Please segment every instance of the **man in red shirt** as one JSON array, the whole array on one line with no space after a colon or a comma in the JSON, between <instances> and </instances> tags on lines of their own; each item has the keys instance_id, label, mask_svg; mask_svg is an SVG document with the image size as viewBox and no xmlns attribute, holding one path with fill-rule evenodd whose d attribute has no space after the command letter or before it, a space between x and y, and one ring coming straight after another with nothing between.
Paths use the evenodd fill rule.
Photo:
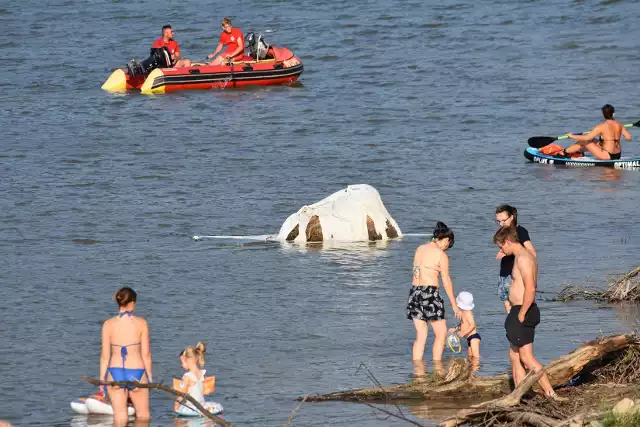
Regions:
<instances>
[{"instance_id":1,"label":"man in red shirt","mask_svg":"<svg viewBox=\"0 0 640 427\"><path fill-rule=\"evenodd\" d=\"M169 52L171 56L172 62L173 67L191 67L191 61L187 59L180 59L180 49L178 43L173 39L174 33L170 25L166 25L162 27L162 37L158 39L153 43L152 48L157 48L166 47Z\"/></svg>"},{"instance_id":2,"label":"man in red shirt","mask_svg":"<svg viewBox=\"0 0 640 427\"><path fill-rule=\"evenodd\" d=\"M235 61L240 61L244 56L244 39L242 31L240 29L232 27L232 23L230 18L224 17L221 22L223 30L220 36L220 41L216 49L213 54L208 55L208 58L212 58L219 54L225 44L226 46L226 50L211 62L208 65L219 65L226 62Z\"/></svg>"}]
</instances>

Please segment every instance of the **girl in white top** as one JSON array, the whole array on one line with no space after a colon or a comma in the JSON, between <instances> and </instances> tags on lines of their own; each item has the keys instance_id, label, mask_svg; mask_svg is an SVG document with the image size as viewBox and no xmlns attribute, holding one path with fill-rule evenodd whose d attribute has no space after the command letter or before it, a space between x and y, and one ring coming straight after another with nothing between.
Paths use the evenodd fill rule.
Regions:
<instances>
[{"instance_id":1,"label":"girl in white top","mask_svg":"<svg viewBox=\"0 0 640 427\"><path fill-rule=\"evenodd\" d=\"M201 369L204 365L204 356L206 351L206 347L204 343L199 342L195 347L188 347L180 354L180 358L182 366L187 372L183 375L181 387L187 387L187 393L191 395L200 404L204 405L205 401L203 393L203 387L206 370ZM174 410L177 411L183 406L182 399L178 398L174 404ZM184 404L191 406L186 400Z\"/></svg>"}]
</instances>

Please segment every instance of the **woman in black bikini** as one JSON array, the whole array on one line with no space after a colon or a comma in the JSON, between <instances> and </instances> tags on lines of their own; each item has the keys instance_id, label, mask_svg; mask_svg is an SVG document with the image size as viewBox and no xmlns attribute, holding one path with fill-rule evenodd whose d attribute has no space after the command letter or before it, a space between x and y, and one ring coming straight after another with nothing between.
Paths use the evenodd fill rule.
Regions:
<instances>
[{"instance_id":1,"label":"woman in black bikini","mask_svg":"<svg viewBox=\"0 0 640 427\"><path fill-rule=\"evenodd\" d=\"M416 331L416 338L413 345L413 361L422 361L428 333L427 321L430 323L435 335L432 352L433 361L440 361L443 355L447 332L443 299L440 294L438 276L440 276L445 290L448 296L456 318L460 318L461 312L458 308L455 301L453 287L449 273L449 258L446 251L454 245L454 234L444 223L438 222L433 233L433 240L420 246L415 253L413 267L413 278L407 306L407 318L413 321Z\"/></svg>"},{"instance_id":2,"label":"woman in black bikini","mask_svg":"<svg viewBox=\"0 0 640 427\"><path fill-rule=\"evenodd\" d=\"M583 135L567 134L569 138L579 141L563 150L565 155L569 155L575 153L589 151L599 160L617 160L621 158L621 147L620 143L621 135L627 140L631 140L631 134L625 129L623 125L614 119L615 110L613 106L607 104L601 108L605 121L597 126L588 133ZM599 141L594 138L601 136Z\"/></svg>"}]
</instances>

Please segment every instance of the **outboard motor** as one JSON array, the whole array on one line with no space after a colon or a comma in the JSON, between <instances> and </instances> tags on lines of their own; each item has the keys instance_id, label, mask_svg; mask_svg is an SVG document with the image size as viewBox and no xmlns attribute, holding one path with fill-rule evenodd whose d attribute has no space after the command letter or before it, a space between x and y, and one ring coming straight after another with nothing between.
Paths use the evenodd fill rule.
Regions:
<instances>
[{"instance_id":1,"label":"outboard motor","mask_svg":"<svg viewBox=\"0 0 640 427\"><path fill-rule=\"evenodd\" d=\"M263 39L263 34L256 36L253 32L249 32L246 37L248 51L250 56L255 60L262 60L267 59L268 53L270 47Z\"/></svg>"},{"instance_id":2,"label":"outboard motor","mask_svg":"<svg viewBox=\"0 0 640 427\"><path fill-rule=\"evenodd\" d=\"M136 63L134 59L131 64L127 64L129 75L132 77L136 75L144 75L148 74L153 70L157 68L167 68L171 67L172 63L170 54L166 47L159 48L151 48L149 57L140 63Z\"/></svg>"}]
</instances>

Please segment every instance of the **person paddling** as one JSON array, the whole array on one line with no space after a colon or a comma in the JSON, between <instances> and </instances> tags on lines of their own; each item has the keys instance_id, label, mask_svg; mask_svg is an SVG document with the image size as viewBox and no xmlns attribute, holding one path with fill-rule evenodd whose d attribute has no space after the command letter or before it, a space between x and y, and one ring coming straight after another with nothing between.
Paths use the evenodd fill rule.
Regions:
<instances>
[{"instance_id":1,"label":"person paddling","mask_svg":"<svg viewBox=\"0 0 640 427\"><path fill-rule=\"evenodd\" d=\"M601 108L605 121L596 126L589 132L583 135L567 134L568 137L578 142L566 148L559 154L569 156L575 153L583 153L589 150L598 160L617 160L621 158L621 134L627 140L631 140L631 134L626 130L622 124L614 119L615 113L614 106L607 104ZM595 138L599 136L599 141Z\"/></svg>"}]
</instances>

